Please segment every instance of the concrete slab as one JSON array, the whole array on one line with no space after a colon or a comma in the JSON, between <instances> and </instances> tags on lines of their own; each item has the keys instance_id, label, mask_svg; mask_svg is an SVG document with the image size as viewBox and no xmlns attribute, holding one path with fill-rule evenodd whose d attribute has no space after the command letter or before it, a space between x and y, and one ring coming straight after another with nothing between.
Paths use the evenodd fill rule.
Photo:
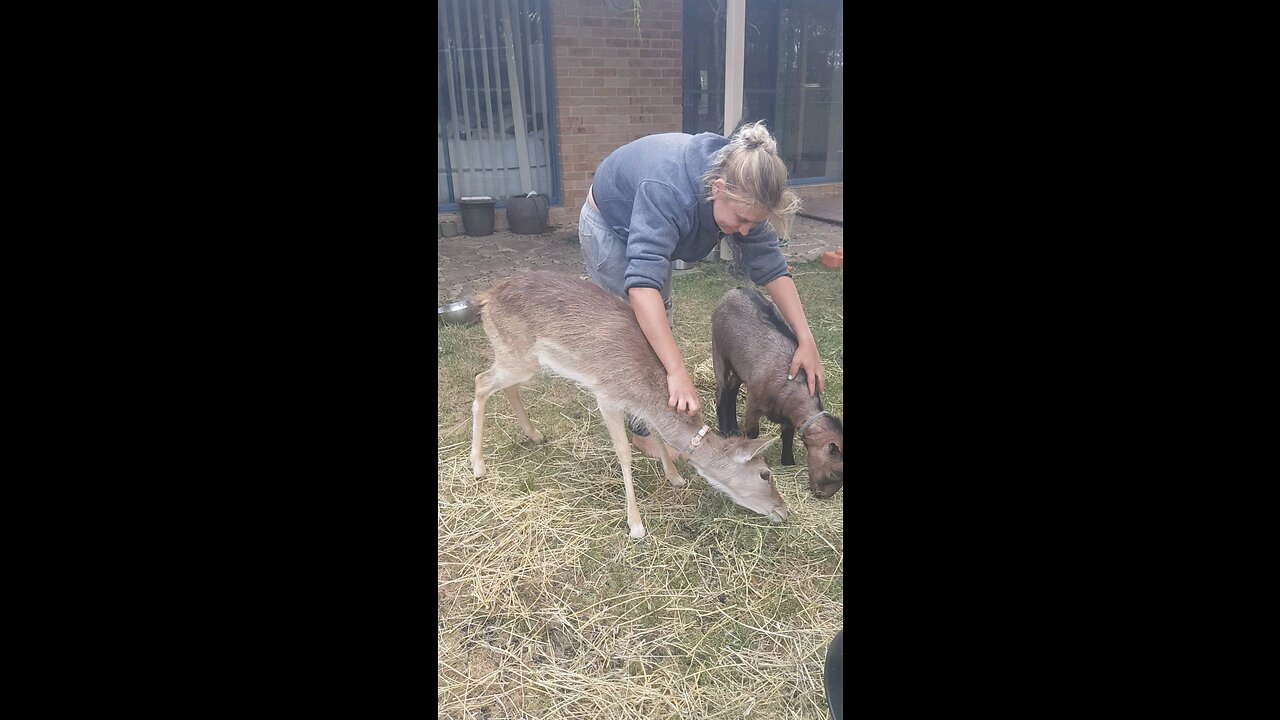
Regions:
<instances>
[{"instance_id":1,"label":"concrete slab","mask_svg":"<svg viewBox=\"0 0 1280 720\"><path fill-rule=\"evenodd\" d=\"M497 230L492 235L479 237L461 235L451 238L438 238L438 304L474 295L501 279L515 273L538 269L554 271L581 277L587 275L575 224L554 227L539 235L519 235ZM844 246L842 226L798 216L793 223L792 238L781 248L788 262L817 260L825 252Z\"/></svg>"},{"instance_id":2,"label":"concrete slab","mask_svg":"<svg viewBox=\"0 0 1280 720\"><path fill-rule=\"evenodd\" d=\"M843 197L819 198L804 202L800 215L808 218L843 224Z\"/></svg>"}]
</instances>

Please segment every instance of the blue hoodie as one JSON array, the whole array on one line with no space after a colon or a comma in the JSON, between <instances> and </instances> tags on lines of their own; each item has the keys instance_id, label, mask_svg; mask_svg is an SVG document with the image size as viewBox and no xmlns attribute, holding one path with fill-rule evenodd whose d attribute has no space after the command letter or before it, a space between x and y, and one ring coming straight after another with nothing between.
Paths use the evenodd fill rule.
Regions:
<instances>
[{"instance_id":1,"label":"blue hoodie","mask_svg":"<svg viewBox=\"0 0 1280 720\"><path fill-rule=\"evenodd\" d=\"M618 148L603 161L594 175L591 192L595 203L608 226L626 241L628 260L624 288L642 287L661 289L673 260L703 260L718 243L721 233L713 218L711 200L705 197L702 176L709 170L718 151L730 141L714 133L697 134L665 133L644 137ZM734 247L754 284L762 286L788 273L775 230L767 221L755 225L747 236L733 234Z\"/></svg>"}]
</instances>

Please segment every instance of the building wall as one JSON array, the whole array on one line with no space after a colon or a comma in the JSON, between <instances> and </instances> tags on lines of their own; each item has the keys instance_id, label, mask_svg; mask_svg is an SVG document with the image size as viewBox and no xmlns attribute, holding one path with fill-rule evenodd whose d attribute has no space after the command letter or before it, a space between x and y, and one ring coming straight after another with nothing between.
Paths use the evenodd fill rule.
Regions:
<instances>
[{"instance_id":1,"label":"building wall","mask_svg":"<svg viewBox=\"0 0 1280 720\"><path fill-rule=\"evenodd\" d=\"M649 134L682 131L682 0L642 0L639 34L631 13L610 9L629 7L628 0L549 0L550 10L561 204L549 210L550 225L575 225L596 168L616 147ZM839 189L829 185L798 189L803 198L826 196L843 192L841 183ZM495 229L504 230L509 227L503 210L496 211ZM439 219L460 219L459 213L441 213Z\"/></svg>"},{"instance_id":2,"label":"building wall","mask_svg":"<svg viewBox=\"0 0 1280 720\"><path fill-rule=\"evenodd\" d=\"M551 223L575 223L597 167L616 147L649 134L681 131L682 0L643 0L638 36L631 12L623 13L606 8L630 6L625 0L551 0L550 4L561 183L561 207L551 210Z\"/></svg>"}]
</instances>

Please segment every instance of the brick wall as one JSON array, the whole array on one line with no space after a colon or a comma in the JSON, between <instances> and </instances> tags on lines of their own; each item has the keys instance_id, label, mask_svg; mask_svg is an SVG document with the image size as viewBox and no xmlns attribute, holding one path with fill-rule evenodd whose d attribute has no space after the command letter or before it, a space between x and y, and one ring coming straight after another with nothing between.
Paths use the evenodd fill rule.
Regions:
<instances>
[{"instance_id":1,"label":"brick wall","mask_svg":"<svg viewBox=\"0 0 1280 720\"><path fill-rule=\"evenodd\" d=\"M560 159L561 207L551 209L550 222L575 224L596 167L616 148L648 134L681 131L682 5L681 0L643 0L639 37L631 14L608 9L606 5L625 8L629 2L595 0L550 0L553 64L557 100L556 117Z\"/></svg>"}]
</instances>

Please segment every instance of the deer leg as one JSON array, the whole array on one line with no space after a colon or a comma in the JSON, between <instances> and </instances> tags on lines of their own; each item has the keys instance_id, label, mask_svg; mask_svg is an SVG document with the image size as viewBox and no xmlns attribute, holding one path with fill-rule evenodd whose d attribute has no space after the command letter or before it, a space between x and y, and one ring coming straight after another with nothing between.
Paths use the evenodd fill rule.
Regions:
<instances>
[{"instance_id":1,"label":"deer leg","mask_svg":"<svg viewBox=\"0 0 1280 720\"><path fill-rule=\"evenodd\" d=\"M621 410L601 404L600 409L605 424L608 430L621 466L625 488L627 521L630 528L630 537L638 540L643 538L646 533L639 514L634 492L631 469L631 452L626 431L624 414Z\"/></svg>"},{"instance_id":2,"label":"deer leg","mask_svg":"<svg viewBox=\"0 0 1280 720\"><path fill-rule=\"evenodd\" d=\"M473 470L473 476L479 478L485 475L486 469L482 454L484 415L487 398L493 391L491 387L493 380L493 369L481 373L476 376L476 387L472 410L473 419L472 426L473 437L470 458Z\"/></svg>"},{"instance_id":3,"label":"deer leg","mask_svg":"<svg viewBox=\"0 0 1280 720\"><path fill-rule=\"evenodd\" d=\"M684 487L686 482L677 469L671 459L665 443L660 441L659 446L660 458L665 476L670 485L674 487Z\"/></svg>"},{"instance_id":4,"label":"deer leg","mask_svg":"<svg viewBox=\"0 0 1280 720\"><path fill-rule=\"evenodd\" d=\"M473 416L472 428L473 436L470 458L474 477L479 478L485 475L486 469L483 457L483 440L484 414L488 397L498 390L506 388L533 377L537 369L536 363L530 368L517 368L509 365L501 366L495 363L490 369L476 376L476 387L472 410ZM518 418L525 413L521 403ZM524 422L528 423L526 415Z\"/></svg>"},{"instance_id":5,"label":"deer leg","mask_svg":"<svg viewBox=\"0 0 1280 720\"><path fill-rule=\"evenodd\" d=\"M503 389L504 393L519 424L522 432L529 440L536 444L541 444L544 440L543 435L531 425L519 394L518 385L513 385Z\"/></svg>"},{"instance_id":6,"label":"deer leg","mask_svg":"<svg viewBox=\"0 0 1280 720\"><path fill-rule=\"evenodd\" d=\"M781 436L782 440L781 455L781 464L786 465L795 465L795 460L793 454L793 439L795 427L785 422L781 427Z\"/></svg>"},{"instance_id":7,"label":"deer leg","mask_svg":"<svg viewBox=\"0 0 1280 720\"><path fill-rule=\"evenodd\" d=\"M748 392L745 404L744 427L746 437L753 439L758 438L760 429L759 425L762 411L758 404L753 402L752 395Z\"/></svg>"}]
</instances>

